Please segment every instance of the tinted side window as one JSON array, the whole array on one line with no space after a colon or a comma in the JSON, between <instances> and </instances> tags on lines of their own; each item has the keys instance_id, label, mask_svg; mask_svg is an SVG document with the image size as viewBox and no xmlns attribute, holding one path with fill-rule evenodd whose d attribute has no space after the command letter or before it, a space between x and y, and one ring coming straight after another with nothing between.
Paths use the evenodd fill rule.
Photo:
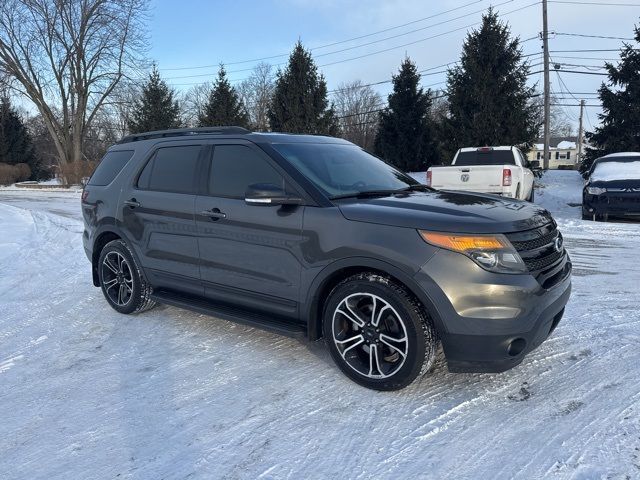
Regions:
<instances>
[{"instance_id":1,"label":"tinted side window","mask_svg":"<svg viewBox=\"0 0 640 480\"><path fill-rule=\"evenodd\" d=\"M250 148L242 145L215 145L209 181L209 193L213 195L238 198L244 198L248 186L257 183L270 183L285 188L283 177L268 163L266 159Z\"/></svg>"},{"instance_id":2,"label":"tinted side window","mask_svg":"<svg viewBox=\"0 0 640 480\"><path fill-rule=\"evenodd\" d=\"M166 147L158 149L155 155L147 164L138 178L138 187L151 190L181 193L196 193L196 170L201 146L197 145Z\"/></svg>"},{"instance_id":3,"label":"tinted side window","mask_svg":"<svg viewBox=\"0 0 640 480\"><path fill-rule=\"evenodd\" d=\"M111 183L133 155L134 151L126 150L128 151L115 151L107 152L100 162L90 179L88 185L105 186Z\"/></svg>"}]
</instances>

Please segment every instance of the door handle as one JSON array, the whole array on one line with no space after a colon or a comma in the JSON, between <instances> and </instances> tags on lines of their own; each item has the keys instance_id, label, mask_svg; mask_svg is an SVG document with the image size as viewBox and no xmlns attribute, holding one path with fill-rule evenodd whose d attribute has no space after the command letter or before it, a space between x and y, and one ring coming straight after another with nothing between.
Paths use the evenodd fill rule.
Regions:
<instances>
[{"instance_id":1,"label":"door handle","mask_svg":"<svg viewBox=\"0 0 640 480\"><path fill-rule=\"evenodd\" d=\"M132 208L139 207L142 205L134 198L130 199L132 200L127 200L123 202L123 204Z\"/></svg>"},{"instance_id":2,"label":"door handle","mask_svg":"<svg viewBox=\"0 0 640 480\"><path fill-rule=\"evenodd\" d=\"M218 219L224 219L226 218L226 214L222 212L217 208L213 208L215 209L201 211L199 215L207 217L217 220Z\"/></svg>"}]
</instances>

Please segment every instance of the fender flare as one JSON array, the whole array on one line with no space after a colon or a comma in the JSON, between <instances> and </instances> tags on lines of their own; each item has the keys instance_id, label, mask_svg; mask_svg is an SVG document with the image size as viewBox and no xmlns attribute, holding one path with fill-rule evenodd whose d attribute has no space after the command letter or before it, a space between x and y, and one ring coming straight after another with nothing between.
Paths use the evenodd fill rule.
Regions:
<instances>
[{"instance_id":1,"label":"fender flare","mask_svg":"<svg viewBox=\"0 0 640 480\"><path fill-rule=\"evenodd\" d=\"M370 269L385 273L404 285L422 303L438 332L446 332L441 316L435 304L431 298L418 283L411 274L388 262L373 258L357 256L345 259L337 260L326 266L318 273L312 281L307 291L307 296L302 309L303 319L307 325L307 333L309 340L316 340L322 337L322 315L319 311L320 305L320 294L326 287L335 274L344 269L356 267L363 270Z\"/></svg>"},{"instance_id":2,"label":"fender flare","mask_svg":"<svg viewBox=\"0 0 640 480\"><path fill-rule=\"evenodd\" d=\"M144 277L145 281L149 282L137 252L133 245L133 244L123 230L118 227L115 223L105 223L97 228L94 233L91 243L92 262L92 272L94 284L96 286L100 286L97 283L97 266L95 263L95 246L96 240L106 233L111 233L116 235L122 239L128 245L129 250L138 266L141 273Z\"/></svg>"}]
</instances>

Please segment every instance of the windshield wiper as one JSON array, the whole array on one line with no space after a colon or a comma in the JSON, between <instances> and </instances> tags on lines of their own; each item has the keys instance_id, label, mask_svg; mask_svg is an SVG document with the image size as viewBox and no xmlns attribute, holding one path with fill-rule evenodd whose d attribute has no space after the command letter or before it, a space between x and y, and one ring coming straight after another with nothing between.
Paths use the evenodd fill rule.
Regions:
<instances>
[{"instance_id":1,"label":"windshield wiper","mask_svg":"<svg viewBox=\"0 0 640 480\"><path fill-rule=\"evenodd\" d=\"M353 192L348 194L335 195L330 197L331 200L341 199L348 198L364 198L382 196L387 196L395 194L405 192L404 188L399 190L373 190L357 192Z\"/></svg>"},{"instance_id":2,"label":"windshield wiper","mask_svg":"<svg viewBox=\"0 0 640 480\"><path fill-rule=\"evenodd\" d=\"M423 184L413 184L415 185L411 185L408 187L401 190L403 191L426 191L430 192L435 190L433 188Z\"/></svg>"},{"instance_id":3,"label":"windshield wiper","mask_svg":"<svg viewBox=\"0 0 640 480\"><path fill-rule=\"evenodd\" d=\"M416 184L403 188L399 189L379 190L373 190L337 195L330 197L332 200L348 198L366 198L382 196L387 196L396 194L400 194L412 191L433 191L432 188L422 184Z\"/></svg>"}]
</instances>

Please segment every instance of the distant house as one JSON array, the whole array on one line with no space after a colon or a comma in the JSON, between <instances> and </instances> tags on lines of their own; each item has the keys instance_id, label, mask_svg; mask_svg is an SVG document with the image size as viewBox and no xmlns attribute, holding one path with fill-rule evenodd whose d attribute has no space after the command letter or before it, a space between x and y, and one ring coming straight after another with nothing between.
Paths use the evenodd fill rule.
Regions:
<instances>
[{"instance_id":1,"label":"distant house","mask_svg":"<svg viewBox=\"0 0 640 480\"><path fill-rule=\"evenodd\" d=\"M573 136L568 136L564 137L550 137L549 169L576 169L579 162L577 143L577 137ZM538 139L526 156L529 161L538 160L541 167L543 164L544 148L543 139ZM582 155L585 153L586 144L583 142Z\"/></svg>"}]
</instances>

